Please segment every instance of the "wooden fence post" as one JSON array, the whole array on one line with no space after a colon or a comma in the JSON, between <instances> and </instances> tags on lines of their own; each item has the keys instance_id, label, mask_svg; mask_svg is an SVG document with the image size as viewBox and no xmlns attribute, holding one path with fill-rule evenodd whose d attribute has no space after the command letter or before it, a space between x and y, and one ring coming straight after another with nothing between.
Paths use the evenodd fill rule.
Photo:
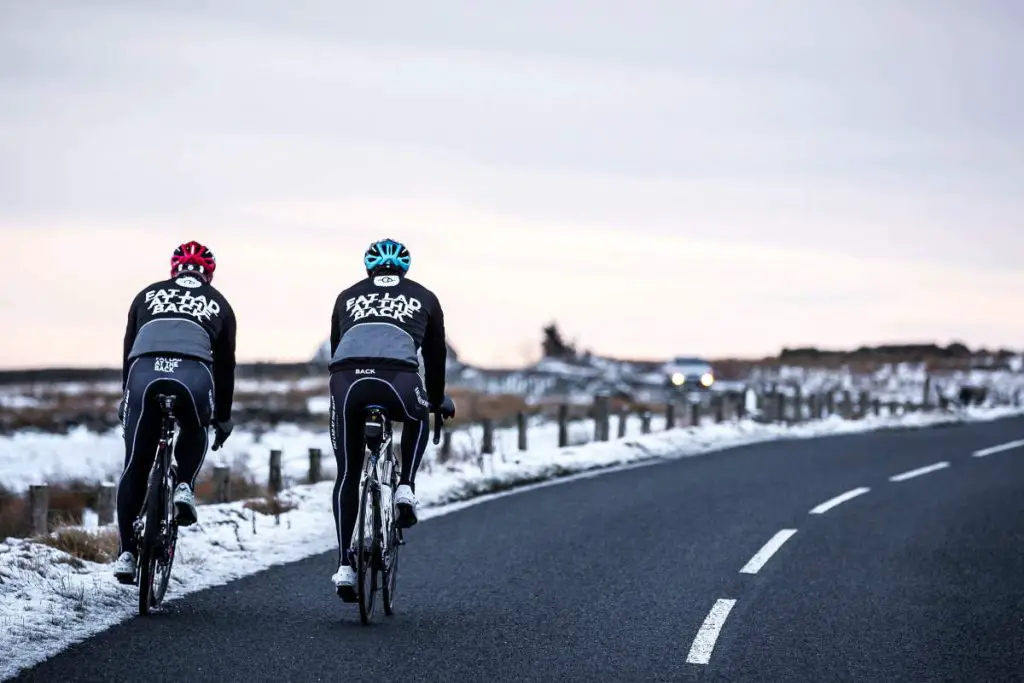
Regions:
<instances>
[{"instance_id":1,"label":"wooden fence post","mask_svg":"<svg viewBox=\"0 0 1024 683\"><path fill-rule=\"evenodd\" d=\"M282 491L282 450L270 450L270 456L269 467L268 490L271 495L275 496Z\"/></svg>"},{"instance_id":2,"label":"wooden fence post","mask_svg":"<svg viewBox=\"0 0 1024 683\"><path fill-rule=\"evenodd\" d=\"M317 483L321 480L322 468L322 452L320 448L309 447L309 460L308 483Z\"/></svg>"},{"instance_id":3,"label":"wooden fence post","mask_svg":"<svg viewBox=\"0 0 1024 683\"><path fill-rule=\"evenodd\" d=\"M608 441L609 437L609 402L610 396L603 392L598 394L594 398L593 409L595 425L594 441Z\"/></svg>"},{"instance_id":4,"label":"wooden fence post","mask_svg":"<svg viewBox=\"0 0 1024 683\"><path fill-rule=\"evenodd\" d=\"M767 389L763 392L756 395L757 406L759 411L759 420L765 422L770 422L774 421L773 412L776 406L775 402L772 400L772 396Z\"/></svg>"},{"instance_id":5,"label":"wooden fence post","mask_svg":"<svg viewBox=\"0 0 1024 683\"><path fill-rule=\"evenodd\" d=\"M452 431L444 428L442 436L442 441L440 450L438 454L438 464L444 464L450 460L451 456L452 442L451 444L452 436Z\"/></svg>"},{"instance_id":6,"label":"wooden fence post","mask_svg":"<svg viewBox=\"0 0 1024 683\"><path fill-rule=\"evenodd\" d=\"M852 393L848 390L843 390L842 415L843 419L852 419L853 407Z\"/></svg>"},{"instance_id":7,"label":"wooden fence post","mask_svg":"<svg viewBox=\"0 0 1024 683\"><path fill-rule=\"evenodd\" d=\"M559 448L565 448L568 444L568 416L569 412L568 405L564 403L559 405L558 412L558 444Z\"/></svg>"},{"instance_id":8,"label":"wooden fence post","mask_svg":"<svg viewBox=\"0 0 1024 683\"><path fill-rule=\"evenodd\" d=\"M858 418L865 418L869 415L871 398L868 391L865 390L860 392L859 401Z\"/></svg>"},{"instance_id":9,"label":"wooden fence post","mask_svg":"<svg viewBox=\"0 0 1024 683\"><path fill-rule=\"evenodd\" d=\"M519 411L517 414L518 446L519 451L526 451L528 447L527 432L527 414L523 411Z\"/></svg>"},{"instance_id":10,"label":"wooden fence post","mask_svg":"<svg viewBox=\"0 0 1024 683\"><path fill-rule=\"evenodd\" d=\"M230 497L230 468L227 466L215 466L213 470L214 498L214 503L225 503L229 501Z\"/></svg>"},{"instance_id":11,"label":"wooden fence post","mask_svg":"<svg viewBox=\"0 0 1024 683\"><path fill-rule=\"evenodd\" d=\"M628 411L624 408L620 408L618 412L618 416L617 435L620 439L626 436L627 429Z\"/></svg>"},{"instance_id":12,"label":"wooden fence post","mask_svg":"<svg viewBox=\"0 0 1024 683\"><path fill-rule=\"evenodd\" d=\"M492 419L487 418L482 421L483 432L481 454L489 455L494 453L494 424Z\"/></svg>"},{"instance_id":13,"label":"wooden fence post","mask_svg":"<svg viewBox=\"0 0 1024 683\"><path fill-rule=\"evenodd\" d=\"M104 482L99 485L97 501L97 511L99 525L105 525L113 523L115 514L116 485L111 482Z\"/></svg>"},{"instance_id":14,"label":"wooden fence post","mask_svg":"<svg viewBox=\"0 0 1024 683\"><path fill-rule=\"evenodd\" d=\"M48 485L42 484L40 485L30 485L29 490L29 501L28 512L31 529L33 534L38 535L44 535L48 533L49 529L48 519L49 507L49 494Z\"/></svg>"}]
</instances>

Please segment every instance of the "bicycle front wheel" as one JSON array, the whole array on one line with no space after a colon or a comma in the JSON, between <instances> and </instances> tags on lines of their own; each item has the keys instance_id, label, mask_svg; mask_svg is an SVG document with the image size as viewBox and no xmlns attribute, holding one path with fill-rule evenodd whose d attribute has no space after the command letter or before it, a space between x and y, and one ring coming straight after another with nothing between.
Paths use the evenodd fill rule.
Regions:
<instances>
[{"instance_id":1,"label":"bicycle front wheel","mask_svg":"<svg viewBox=\"0 0 1024 683\"><path fill-rule=\"evenodd\" d=\"M374 531L378 525L376 512L378 508L374 505L372 496L373 480L369 479L363 487L360 504L362 512L358 533L357 560L357 578L359 585L358 596L359 600L360 616L363 624L367 624L371 621L374 609L377 586L377 566L375 554Z\"/></svg>"}]
</instances>

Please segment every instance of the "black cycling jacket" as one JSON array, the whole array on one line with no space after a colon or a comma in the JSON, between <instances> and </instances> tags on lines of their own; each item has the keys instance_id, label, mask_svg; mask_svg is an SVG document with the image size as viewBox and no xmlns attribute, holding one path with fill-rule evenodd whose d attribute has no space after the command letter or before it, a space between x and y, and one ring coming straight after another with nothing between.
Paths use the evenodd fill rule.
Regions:
<instances>
[{"instance_id":1,"label":"black cycling jacket","mask_svg":"<svg viewBox=\"0 0 1024 683\"><path fill-rule=\"evenodd\" d=\"M334 305L331 328L331 358L329 366L331 371L362 366L392 367L420 370L419 355L422 351L424 380L428 401L436 407L444 399L447 352L443 310L435 294L424 286L404 276L389 274L369 277L356 283L339 294Z\"/></svg>"},{"instance_id":2,"label":"black cycling jacket","mask_svg":"<svg viewBox=\"0 0 1024 683\"><path fill-rule=\"evenodd\" d=\"M124 340L122 383L124 389L131 361L141 356L167 355L201 360L211 365L215 389L215 421L224 422L230 419L233 399L235 374L236 319L232 308L222 293L200 277L186 272L175 277L153 283L137 294L130 306Z\"/></svg>"}]
</instances>

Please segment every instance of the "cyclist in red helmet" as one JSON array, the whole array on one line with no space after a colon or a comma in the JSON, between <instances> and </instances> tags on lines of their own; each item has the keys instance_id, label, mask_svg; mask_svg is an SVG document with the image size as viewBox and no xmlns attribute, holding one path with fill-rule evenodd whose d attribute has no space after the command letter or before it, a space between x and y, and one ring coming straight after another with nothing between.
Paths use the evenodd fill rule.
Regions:
<instances>
[{"instance_id":1,"label":"cyclist in red helmet","mask_svg":"<svg viewBox=\"0 0 1024 683\"><path fill-rule=\"evenodd\" d=\"M125 443L125 467L118 484L116 499L120 549L113 571L118 582L132 583L136 565L133 523L143 504L148 476L159 438L159 412L154 403L156 393L170 393L178 397L176 412L179 429L174 455L178 465L178 481L173 500L178 523L185 527L198 521L193 487L208 450L208 427L215 428L214 450L219 449L232 431L231 412L234 390L236 326L235 315L225 296L211 284L216 267L215 257L205 245L193 241L178 245L171 258L170 278L151 284L138 293L130 305L124 341L122 377L123 396L119 409Z\"/></svg>"}]
</instances>

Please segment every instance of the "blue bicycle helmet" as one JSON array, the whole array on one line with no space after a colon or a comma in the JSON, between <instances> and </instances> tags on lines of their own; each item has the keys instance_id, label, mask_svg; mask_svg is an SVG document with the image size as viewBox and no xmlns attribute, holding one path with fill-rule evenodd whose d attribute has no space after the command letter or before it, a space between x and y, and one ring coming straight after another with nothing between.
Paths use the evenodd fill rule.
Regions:
<instances>
[{"instance_id":1,"label":"blue bicycle helmet","mask_svg":"<svg viewBox=\"0 0 1024 683\"><path fill-rule=\"evenodd\" d=\"M384 272L391 272L405 274L410 268L410 254L405 245L390 238L386 238L372 243L364 254L364 264L368 275Z\"/></svg>"}]
</instances>

